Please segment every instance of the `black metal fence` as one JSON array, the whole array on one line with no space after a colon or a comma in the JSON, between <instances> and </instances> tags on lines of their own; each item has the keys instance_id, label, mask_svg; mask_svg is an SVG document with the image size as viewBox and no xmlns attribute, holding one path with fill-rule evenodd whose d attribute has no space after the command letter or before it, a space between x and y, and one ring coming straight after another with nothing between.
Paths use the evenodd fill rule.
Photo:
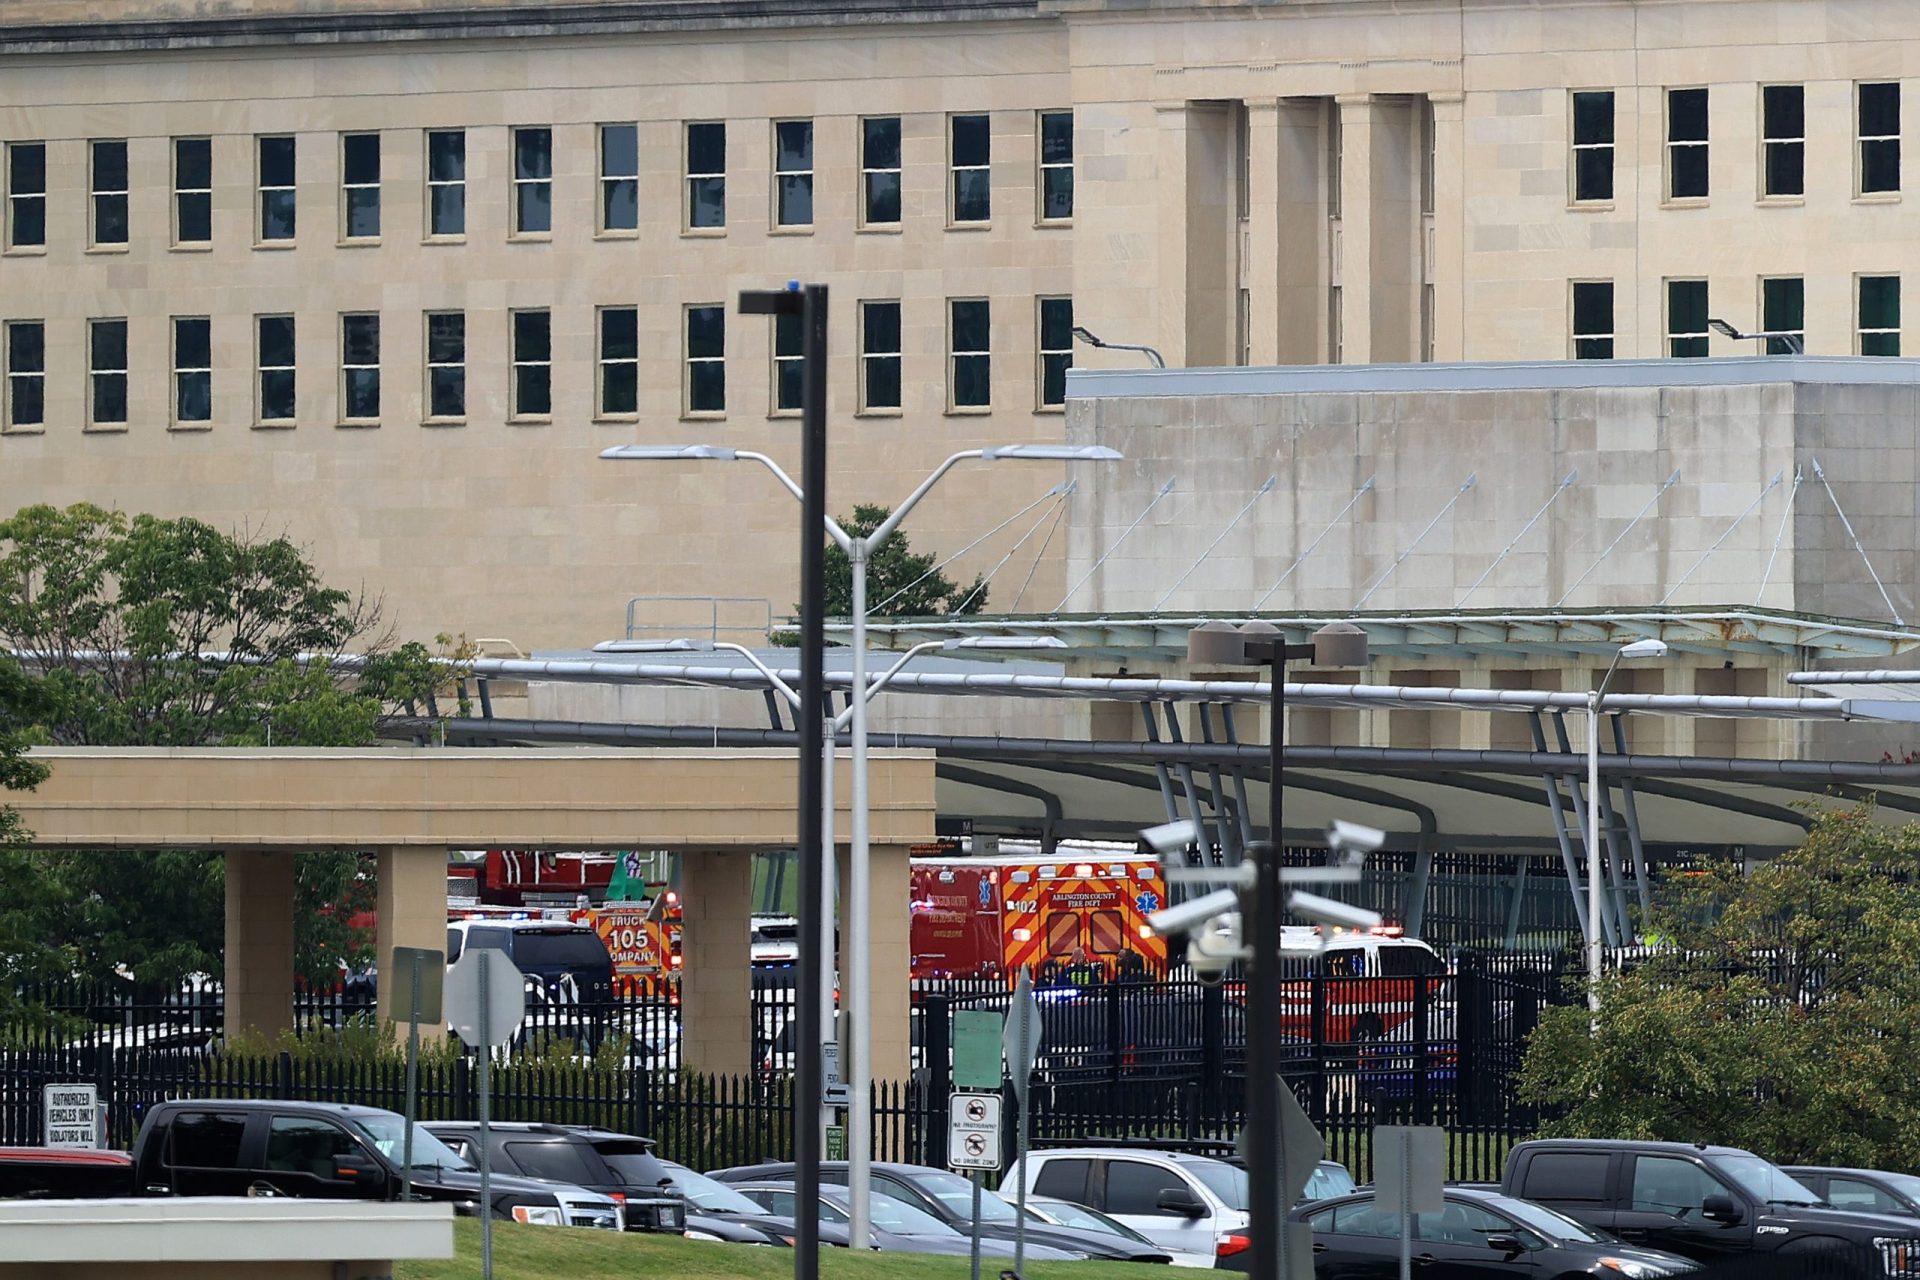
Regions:
<instances>
[{"instance_id":1,"label":"black metal fence","mask_svg":"<svg viewBox=\"0 0 1920 1280\"><path fill-rule=\"evenodd\" d=\"M1289 957L1281 1028L1285 1077L1327 1139L1329 1153L1363 1179L1371 1176L1370 1132L1377 1123L1434 1123L1450 1129L1452 1176L1472 1180L1497 1179L1508 1146L1537 1126L1538 1117L1514 1101L1513 1077L1542 1008L1568 999L1563 954L1466 954L1449 971L1401 976L1345 977L1310 957ZM146 1107L165 1098L237 1096L348 1101L400 1109L405 1073L366 1001L348 993L300 1000L296 1021L303 1040L287 1048L224 1044L218 995L87 989L34 992L33 1012L0 1024L0 1146L40 1141L41 1090L48 1084L94 1083L107 1107L110 1139L128 1144ZM533 1006L512 1058L495 1069L494 1115L500 1118L598 1124L655 1137L663 1154L703 1169L785 1157L789 1143L794 993L791 984L765 979L755 987L753 1068L743 1075L715 1076L681 1068L678 1006L661 1001ZM1031 1102L1035 1145L1122 1142L1230 1152L1242 1122L1246 1028L1241 992L1233 980L1210 986L1184 975L1167 981L1070 983L1039 993L1042 1033ZM1011 996L1002 983L916 983L911 1079L875 1084L874 1155L882 1159L944 1164L952 1013L965 1008L1006 1008ZM442 1049L421 1065L421 1116L470 1119L478 1108L473 1060Z\"/></svg>"}]
</instances>

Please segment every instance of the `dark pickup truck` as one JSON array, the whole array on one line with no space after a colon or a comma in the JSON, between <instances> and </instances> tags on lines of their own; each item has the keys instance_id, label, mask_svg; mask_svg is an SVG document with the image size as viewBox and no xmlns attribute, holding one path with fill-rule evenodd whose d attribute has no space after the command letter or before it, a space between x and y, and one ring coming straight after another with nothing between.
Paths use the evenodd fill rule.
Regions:
<instances>
[{"instance_id":1,"label":"dark pickup truck","mask_svg":"<svg viewBox=\"0 0 1920 1280\"><path fill-rule=\"evenodd\" d=\"M1621 1239L1699 1261L1710 1276L1754 1280L1915 1280L1920 1277L1920 1224L1910 1219L1834 1210L1776 1165L1738 1148L1676 1143L1553 1139L1522 1143L1510 1154L1501 1188L1505 1195L1533 1201Z\"/></svg>"},{"instance_id":2,"label":"dark pickup truck","mask_svg":"<svg viewBox=\"0 0 1920 1280\"><path fill-rule=\"evenodd\" d=\"M130 1155L38 1149L0 1149L0 1194L35 1197L88 1198L127 1196L276 1196L387 1201L401 1198L404 1119L395 1113L368 1107L289 1101L198 1100L157 1103L147 1112ZM620 1206L607 1196L572 1185L512 1176L493 1176L490 1189L493 1217L547 1225L621 1229ZM412 1191L416 1198L454 1203L457 1213L479 1212L480 1173L423 1128L415 1126Z\"/></svg>"}]
</instances>

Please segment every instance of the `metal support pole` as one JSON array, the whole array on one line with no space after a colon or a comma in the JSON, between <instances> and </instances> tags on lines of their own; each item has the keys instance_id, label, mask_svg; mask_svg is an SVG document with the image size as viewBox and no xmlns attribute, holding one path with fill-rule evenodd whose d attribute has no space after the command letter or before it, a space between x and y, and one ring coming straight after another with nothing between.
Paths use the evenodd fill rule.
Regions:
<instances>
[{"instance_id":1,"label":"metal support pole","mask_svg":"<svg viewBox=\"0 0 1920 1280\"><path fill-rule=\"evenodd\" d=\"M1247 1049L1246 1150L1249 1186L1251 1248L1249 1261L1252 1280L1288 1280L1287 1216L1282 1194L1278 1096L1279 1080L1276 1039L1280 1017L1279 950L1280 900L1280 841L1284 830L1282 776L1285 664L1284 648L1276 643L1271 663L1271 722L1269 738L1269 840L1248 850L1255 860L1255 882L1242 934L1251 938L1247 1006Z\"/></svg>"},{"instance_id":2,"label":"metal support pole","mask_svg":"<svg viewBox=\"0 0 1920 1280\"><path fill-rule=\"evenodd\" d=\"M482 1241L482 1280L492 1280L493 1270L490 1136L490 1063L492 1051L489 985L490 949L481 947L478 951L478 987L481 994L478 1010L478 1094L479 1139L477 1143L481 1185L481 1202L479 1207Z\"/></svg>"},{"instance_id":3,"label":"metal support pole","mask_svg":"<svg viewBox=\"0 0 1920 1280\"><path fill-rule=\"evenodd\" d=\"M835 1006L835 964L830 962L836 955L837 853L834 831L836 806L834 776L837 736L830 714L823 728L821 825L821 925L823 956L817 989L823 1042L839 1035ZM826 1130L836 1120L836 1110L823 1102L820 1111L822 1149L824 1153ZM845 1063L848 1045L841 1039L839 1061Z\"/></svg>"},{"instance_id":4,"label":"metal support pole","mask_svg":"<svg viewBox=\"0 0 1920 1280\"><path fill-rule=\"evenodd\" d=\"M870 1238L871 1108L869 941L870 893L868 798L867 657L866 597L870 540L854 537L850 551L852 599L851 840L846 910L848 950L839 1023L850 1097L847 1130L849 1189L849 1226L852 1240L865 1241Z\"/></svg>"},{"instance_id":5,"label":"metal support pole","mask_svg":"<svg viewBox=\"0 0 1920 1280\"><path fill-rule=\"evenodd\" d=\"M1588 790L1586 798L1589 926L1587 933L1588 1002L1591 1012L1597 1015L1603 956L1601 929L1602 912L1601 861L1599 850L1599 790L1598 732L1601 693L1596 689L1589 697L1587 718Z\"/></svg>"}]
</instances>

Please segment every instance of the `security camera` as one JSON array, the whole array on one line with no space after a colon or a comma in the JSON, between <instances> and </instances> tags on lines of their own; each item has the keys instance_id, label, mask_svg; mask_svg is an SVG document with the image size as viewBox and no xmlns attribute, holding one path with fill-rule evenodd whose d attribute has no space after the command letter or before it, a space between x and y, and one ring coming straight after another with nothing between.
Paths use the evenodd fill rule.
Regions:
<instances>
[{"instance_id":1,"label":"security camera","mask_svg":"<svg viewBox=\"0 0 1920 1280\"><path fill-rule=\"evenodd\" d=\"M1140 832L1140 838L1162 858L1183 854L1186 849L1199 841L1200 835L1197 824L1188 819L1148 828Z\"/></svg>"},{"instance_id":2,"label":"security camera","mask_svg":"<svg viewBox=\"0 0 1920 1280\"><path fill-rule=\"evenodd\" d=\"M1239 894L1232 889L1221 889L1153 912L1146 916L1147 923L1161 936L1198 932L1215 917L1238 911Z\"/></svg>"},{"instance_id":3,"label":"security camera","mask_svg":"<svg viewBox=\"0 0 1920 1280\"><path fill-rule=\"evenodd\" d=\"M1191 936L1186 955L1188 963L1202 981L1216 979L1246 954L1241 944L1241 919L1237 911L1214 919Z\"/></svg>"},{"instance_id":4,"label":"security camera","mask_svg":"<svg viewBox=\"0 0 1920 1280\"><path fill-rule=\"evenodd\" d=\"M1334 850L1349 854L1365 855L1381 848L1386 838L1385 832L1380 829L1336 819L1327 830L1327 840Z\"/></svg>"},{"instance_id":5,"label":"security camera","mask_svg":"<svg viewBox=\"0 0 1920 1280\"><path fill-rule=\"evenodd\" d=\"M1379 913L1360 907L1303 891L1293 891L1288 900L1288 908L1292 913L1322 925L1337 926L1360 930L1369 930L1380 925L1384 919Z\"/></svg>"}]
</instances>

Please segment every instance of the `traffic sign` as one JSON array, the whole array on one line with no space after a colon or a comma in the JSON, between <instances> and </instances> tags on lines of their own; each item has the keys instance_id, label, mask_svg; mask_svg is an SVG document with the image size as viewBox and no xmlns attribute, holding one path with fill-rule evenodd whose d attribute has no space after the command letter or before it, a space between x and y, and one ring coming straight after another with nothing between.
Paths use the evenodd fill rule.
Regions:
<instances>
[{"instance_id":1,"label":"traffic sign","mask_svg":"<svg viewBox=\"0 0 1920 1280\"><path fill-rule=\"evenodd\" d=\"M1280 1144L1282 1204L1290 1206L1297 1202L1325 1149L1323 1138L1299 1103L1291 1088L1282 1080L1276 1080L1277 1098L1281 1125ZM1238 1153L1243 1162L1248 1158L1247 1132L1243 1129L1237 1142Z\"/></svg>"},{"instance_id":2,"label":"traffic sign","mask_svg":"<svg viewBox=\"0 0 1920 1280\"><path fill-rule=\"evenodd\" d=\"M96 1086L92 1084L49 1084L43 1088L44 1125L43 1146L57 1148L98 1148L104 1146L103 1110L100 1106Z\"/></svg>"},{"instance_id":3,"label":"traffic sign","mask_svg":"<svg viewBox=\"0 0 1920 1280\"><path fill-rule=\"evenodd\" d=\"M525 1017L525 978L504 952L493 948L476 948L465 951L448 971L444 980L443 997L447 1017L460 1039L470 1047L483 1048L505 1044L516 1033Z\"/></svg>"},{"instance_id":4,"label":"traffic sign","mask_svg":"<svg viewBox=\"0 0 1920 1280\"><path fill-rule=\"evenodd\" d=\"M948 1148L950 1166L957 1169L998 1170L1001 1164L1002 1142L1001 1138L1002 1100L998 1094L974 1093L956 1093L950 1097L949 1135Z\"/></svg>"},{"instance_id":5,"label":"traffic sign","mask_svg":"<svg viewBox=\"0 0 1920 1280\"><path fill-rule=\"evenodd\" d=\"M837 1041L827 1040L821 1046L823 1070L822 1105L832 1107L847 1107L851 1105L851 1088L840 1076L839 1063L839 1047Z\"/></svg>"},{"instance_id":6,"label":"traffic sign","mask_svg":"<svg viewBox=\"0 0 1920 1280\"><path fill-rule=\"evenodd\" d=\"M1446 1156L1445 1129L1437 1126L1379 1126L1374 1129L1373 1148L1377 1210L1388 1214L1409 1213L1443 1213Z\"/></svg>"},{"instance_id":7,"label":"traffic sign","mask_svg":"<svg viewBox=\"0 0 1920 1280\"><path fill-rule=\"evenodd\" d=\"M1003 1082L1002 1053L1003 1016L996 1010L963 1010L953 1014L953 1085L959 1089L998 1090Z\"/></svg>"},{"instance_id":8,"label":"traffic sign","mask_svg":"<svg viewBox=\"0 0 1920 1280\"><path fill-rule=\"evenodd\" d=\"M394 984L395 1006L403 1022L438 1024L442 1021L443 986L446 972L445 955L441 950L397 946L392 949L388 971Z\"/></svg>"},{"instance_id":9,"label":"traffic sign","mask_svg":"<svg viewBox=\"0 0 1920 1280\"><path fill-rule=\"evenodd\" d=\"M1030 971L1023 969L1020 973L1002 1038L1006 1065L1018 1101L1025 1106L1041 1037L1041 1021L1038 1002L1033 992Z\"/></svg>"}]
</instances>

